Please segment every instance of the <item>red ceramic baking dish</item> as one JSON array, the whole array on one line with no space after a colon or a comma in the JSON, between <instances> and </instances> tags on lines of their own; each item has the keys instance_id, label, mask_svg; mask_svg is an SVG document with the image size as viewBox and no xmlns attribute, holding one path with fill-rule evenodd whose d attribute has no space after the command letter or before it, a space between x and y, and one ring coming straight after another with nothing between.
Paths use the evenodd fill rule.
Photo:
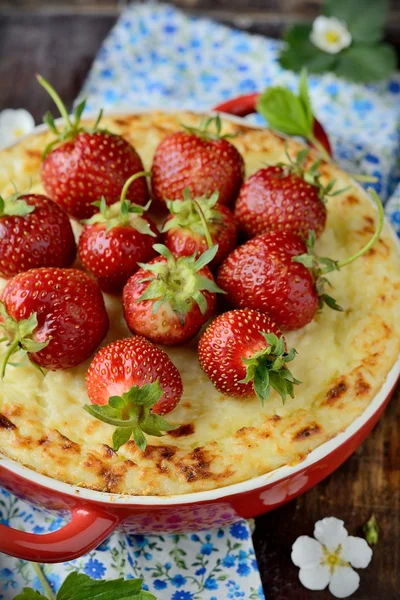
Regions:
<instances>
[{"instance_id":1,"label":"red ceramic baking dish","mask_svg":"<svg viewBox=\"0 0 400 600\"><path fill-rule=\"evenodd\" d=\"M69 522L57 532L39 535L15 530L0 524L0 551L22 559L44 562L64 562L78 557L95 548L118 527L129 533L142 534L196 530L229 524L240 518L254 517L280 506L316 485L341 465L360 445L378 421L393 392L400 374L400 357L390 371L381 389L363 413L345 430L310 453L302 462L292 466L285 466L264 475L236 484L208 491L166 497L154 496L132 496L111 494L78 487L49 478L0 455L0 484L17 496L38 506L63 515ZM218 108L238 114L241 105L232 101Z\"/></svg>"}]
</instances>

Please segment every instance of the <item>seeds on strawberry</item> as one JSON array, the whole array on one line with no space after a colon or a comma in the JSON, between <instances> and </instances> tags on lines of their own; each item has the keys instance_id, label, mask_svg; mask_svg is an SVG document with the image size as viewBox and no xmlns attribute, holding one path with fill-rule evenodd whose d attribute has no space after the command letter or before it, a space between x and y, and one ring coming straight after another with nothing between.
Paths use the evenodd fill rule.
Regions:
<instances>
[{"instance_id":1,"label":"seeds on strawberry","mask_svg":"<svg viewBox=\"0 0 400 600\"><path fill-rule=\"evenodd\" d=\"M0 198L0 277L9 278L21 272L40 267L68 267L72 265L76 256L76 245L72 229L67 215L60 207L44 195L32 194L23 195L15 194L9 198Z\"/></svg>"},{"instance_id":2,"label":"seeds on strawberry","mask_svg":"<svg viewBox=\"0 0 400 600\"><path fill-rule=\"evenodd\" d=\"M163 203L168 199L178 200L183 198L184 189L188 188L193 198L209 196L218 190L220 204L225 205L231 204L237 196L244 177L244 161L238 150L228 140L229 136L221 133L222 126L220 117L214 117L206 120L198 129L185 127L186 131L175 133L168 136L157 147L153 161L152 172L152 188L154 198Z\"/></svg>"},{"instance_id":3,"label":"seeds on strawberry","mask_svg":"<svg viewBox=\"0 0 400 600\"><path fill-rule=\"evenodd\" d=\"M217 251L215 246L196 259L196 256L175 258L165 246L157 244L153 248L162 255L147 264L140 264L141 268L129 279L123 291L123 306L125 319L132 333L142 335L156 343L167 345L179 344L194 337L210 317L216 302L216 293L221 291L216 285L207 264L213 260Z\"/></svg>"},{"instance_id":4,"label":"seeds on strawberry","mask_svg":"<svg viewBox=\"0 0 400 600\"><path fill-rule=\"evenodd\" d=\"M284 330L296 329L304 326L312 320L318 308L318 297L311 272L303 265L292 261L292 257L306 253L306 246L302 239L289 231L278 231L264 234L250 240L232 252L220 267L217 276L217 283L227 294L227 299L233 307L250 308L268 313L278 326Z\"/></svg>"},{"instance_id":5,"label":"seeds on strawberry","mask_svg":"<svg viewBox=\"0 0 400 600\"><path fill-rule=\"evenodd\" d=\"M121 136L99 129L100 114L94 127L90 128L81 124L81 116L85 106L85 101L78 105L73 118L71 118L57 93L43 78L38 77L39 82L53 99L64 120L64 130L60 130L49 112L45 117L45 121L56 137L45 151L41 172L42 182L47 194L69 214L78 219L90 218L96 211L96 207L92 204L103 196L107 205L113 204L119 200L124 185L127 179L134 174L143 171L143 164L136 150ZM139 178L130 188L126 199L140 205L145 205L148 199L148 190L145 178Z\"/></svg>"},{"instance_id":6,"label":"seeds on strawberry","mask_svg":"<svg viewBox=\"0 0 400 600\"><path fill-rule=\"evenodd\" d=\"M325 304L335 310L342 310L333 298L326 293L325 288L329 282L325 275L334 270L339 270L364 255L378 240L383 227L384 213L382 203L374 190L369 191L377 206L378 214L376 230L369 242L355 254L341 261L337 261L327 257L319 257L314 250L316 235L311 230L306 245L298 235L288 231L271 232L255 237L232 252L220 267L217 276L217 283L227 294L227 299L234 307L255 309L269 314L282 330L298 329L309 323L314 317L316 312Z\"/></svg>"},{"instance_id":7,"label":"seeds on strawberry","mask_svg":"<svg viewBox=\"0 0 400 600\"><path fill-rule=\"evenodd\" d=\"M279 329L269 316L250 309L228 311L215 319L201 336L199 344L199 361L202 368L211 380L219 392L236 397L248 397L256 394L263 404L268 398L272 387L278 392L284 403L287 395L294 397L293 385L300 383L287 368L287 363L294 359L296 352L293 348L287 353L285 342Z\"/></svg>"},{"instance_id":8,"label":"seeds on strawberry","mask_svg":"<svg viewBox=\"0 0 400 600\"><path fill-rule=\"evenodd\" d=\"M164 351L142 337L135 336L131 338L119 340L104 347L95 356L86 374L86 384L89 398L92 404L84 407L87 412L98 419L116 427L113 436L114 449L117 450L132 437L141 450L145 450L147 443L144 433L160 437L165 432L175 428L160 416L171 412L180 401L183 391L182 381L178 370Z\"/></svg>"},{"instance_id":9,"label":"seeds on strawberry","mask_svg":"<svg viewBox=\"0 0 400 600\"><path fill-rule=\"evenodd\" d=\"M101 291L95 280L88 275L75 269L39 268L17 275L7 283L3 291L0 306L0 325L9 341L8 349L1 362L0 376L3 377L9 359L18 352L27 353L31 362L45 369L54 370L71 368L86 360L94 351L106 335L109 323Z\"/></svg>"},{"instance_id":10,"label":"seeds on strawberry","mask_svg":"<svg viewBox=\"0 0 400 600\"><path fill-rule=\"evenodd\" d=\"M327 212L324 204L319 198L317 188L294 173L285 174L283 167L268 167L259 170L243 184L236 204L234 214L240 228L249 238L269 231L288 230L300 235L307 236L310 229L314 229L318 237L321 234L325 226Z\"/></svg>"},{"instance_id":11,"label":"seeds on strawberry","mask_svg":"<svg viewBox=\"0 0 400 600\"><path fill-rule=\"evenodd\" d=\"M235 216L240 228L249 238L274 230L288 230L307 238L309 231L313 230L318 238L323 231L325 226L327 214L325 203L328 198L342 193L344 189L334 191L335 181L330 181L325 187L321 182L321 175L319 168L321 161L317 161L306 169L305 162L309 153L309 149L301 150L293 161L286 148L287 163L282 163L259 170L243 184L235 208Z\"/></svg>"},{"instance_id":12,"label":"seeds on strawberry","mask_svg":"<svg viewBox=\"0 0 400 600\"><path fill-rule=\"evenodd\" d=\"M165 244L175 256L190 256L194 254L198 256L213 245L218 245L218 252L209 267L216 268L236 246L237 238L236 224L232 213L227 207L218 203L218 191L208 197L204 197L192 199L188 187L183 192L184 200L166 200L167 206L171 213L165 222L162 229Z\"/></svg>"},{"instance_id":13,"label":"seeds on strawberry","mask_svg":"<svg viewBox=\"0 0 400 600\"><path fill-rule=\"evenodd\" d=\"M154 222L143 213L149 208L150 202L144 207L132 203L125 199L130 186L137 178L145 176L145 172L134 174L125 184L121 196L120 201L108 208L104 198L98 204L100 212L87 221L79 240L79 256L83 266L97 278L99 284L103 291L111 293L119 293L131 275L139 269L138 262L147 262L157 255L152 246L158 237L158 231Z\"/></svg>"}]
</instances>

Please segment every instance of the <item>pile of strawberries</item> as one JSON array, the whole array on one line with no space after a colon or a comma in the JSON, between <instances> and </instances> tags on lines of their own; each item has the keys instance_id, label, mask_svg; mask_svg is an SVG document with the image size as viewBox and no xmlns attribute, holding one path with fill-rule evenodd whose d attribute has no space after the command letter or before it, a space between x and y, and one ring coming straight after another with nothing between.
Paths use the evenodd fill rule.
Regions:
<instances>
[{"instance_id":1,"label":"pile of strawberries","mask_svg":"<svg viewBox=\"0 0 400 600\"><path fill-rule=\"evenodd\" d=\"M256 394L264 403L273 387L285 401L287 395L293 397L293 386L298 383L286 365L295 358L295 349L288 350L281 331L301 328L312 320L323 302L340 309L325 291L323 274L340 266L338 262L317 258L312 246L326 225L326 197L334 195L332 182L323 188L316 162L306 170L307 150L300 153L295 162L288 156L288 163L262 168L244 182L244 160L227 135L222 134L220 117L208 118L198 129L188 128L167 136L156 149L151 172L146 174L137 151L124 139L100 128L99 120L92 129L81 125L82 103L71 118L54 90L45 80L39 78L58 106L64 121L61 129L50 114L45 118L55 137L44 153L41 176L46 195L16 194L0 201L0 276L8 279L0 301L0 324L9 343L0 370L3 377L11 356L24 353L38 369L66 369L76 366L92 355L107 334L109 323L102 292L121 294L124 316L133 337L113 342L96 353L85 378L91 404L84 407L91 415L115 427L113 442L116 450L132 438L142 450L147 446L144 433L159 436L173 428L163 417L177 406L183 391L181 376L165 352L156 345L177 345L195 337L217 309L220 315L207 326L199 341L199 363L218 390L230 396L245 397ZM160 229L148 210L152 201L158 213L169 210ZM77 249L69 218L80 220L83 226ZM79 268L71 268L78 254Z\"/></svg>"}]
</instances>

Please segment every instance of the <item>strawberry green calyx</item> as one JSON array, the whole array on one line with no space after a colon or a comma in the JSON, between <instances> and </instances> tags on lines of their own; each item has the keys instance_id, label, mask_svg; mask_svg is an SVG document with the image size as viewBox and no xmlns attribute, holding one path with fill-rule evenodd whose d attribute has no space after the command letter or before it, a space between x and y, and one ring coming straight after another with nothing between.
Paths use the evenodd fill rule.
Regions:
<instances>
[{"instance_id":1,"label":"strawberry green calyx","mask_svg":"<svg viewBox=\"0 0 400 600\"><path fill-rule=\"evenodd\" d=\"M56 139L48 144L43 153L43 160L51 150L58 144L65 142L74 138L80 133L84 132L92 134L103 130L99 129L99 124L103 114L103 110L101 110L93 127L85 127L81 125L81 118L86 106L86 99L82 100L76 107L72 117L71 118L63 102L58 94L48 81L38 74L37 79L40 85L45 89L52 99L57 107L64 122L64 129L59 129L51 112L47 112L42 119L48 126L51 131L55 134Z\"/></svg>"},{"instance_id":2,"label":"strawberry green calyx","mask_svg":"<svg viewBox=\"0 0 400 600\"><path fill-rule=\"evenodd\" d=\"M306 169L305 162L309 154L310 150L306 148L300 151L297 155L295 160L289 155L287 142L285 145L285 152L288 162L289 163L278 163L278 166L282 168L285 176L292 173L302 178L309 184L317 188L318 190L318 196L321 201L325 203L329 197L337 196L347 190L348 187L334 191L334 187L337 181L332 180L325 186L322 184L321 179L322 175L319 168L322 161L319 159Z\"/></svg>"},{"instance_id":3,"label":"strawberry green calyx","mask_svg":"<svg viewBox=\"0 0 400 600\"><path fill-rule=\"evenodd\" d=\"M113 448L117 451L132 438L142 451L146 450L147 442L144 434L160 437L166 432L177 428L150 410L162 397L164 392L158 380L152 383L141 386L133 386L126 392L119 396L110 397L107 405L84 405L84 410L94 417L105 423L116 427L113 436Z\"/></svg>"},{"instance_id":4,"label":"strawberry green calyx","mask_svg":"<svg viewBox=\"0 0 400 600\"><path fill-rule=\"evenodd\" d=\"M270 394L271 388L275 389L281 397L284 404L287 396L294 397L294 390L293 386L302 383L294 377L287 367L287 363L292 361L297 353L293 347L286 353L285 342L283 336L279 338L273 333L260 332L268 344L268 346L249 358L241 358L246 367L246 377L238 383L246 384L253 381L254 390L261 402L263 407Z\"/></svg>"},{"instance_id":5,"label":"strawberry green calyx","mask_svg":"<svg viewBox=\"0 0 400 600\"><path fill-rule=\"evenodd\" d=\"M18 352L20 355L24 356L31 352L38 352L47 346L50 341L42 342L37 342L32 337L38 325L37 317L37 313L32 313L29 318L18 322L9 315L3 302L0 302L0 328L4 330L5 336L0 341L9 341L8 347L0 363L0 378L3 379L6 371L6 368L12 356ZM32 364L40 369L33 361Z\"/></svg>"},{"instance_id":6,"label":"strawberry green calyx","mask_svg":"<svg viewBox=\"0 0 400 600\"><path fill-rule=\"evenodd\" d=\"M195 254L188 257L180 257L175 259L170 250L161 244L156 244L152 247L167 260L148 264L138 263L140 267L155 276L141 280L150 282L147 288L137 301L141 302L145 300L156 300L153 305L153 313L155 314L163 303L168 303L179 318L182 324L184 324L186 314L191 310L194 301L198 306L202 315L207 313L207 300L202 292L207 291L211 293L226 293L212 280L199 272L212 261L218 250L217 244L206 251L197 260Z\"/></svg>"},{"instance_id":7,"label":"strawberry green calyx","mask_svg":"<svg viewBox=\"0 0 400 600\"><path fill-rule=\"evenodd\" d=\"M219 195L218 191L214 192L210 197L203 196L192 200L189 189L185 188L183 192L183 200L166 200L167 206L173 217L166 222L162 230L163 233L175 227L187 228L195 233L205 237L210 248L213 245L209 227L222 220L221 214L215 207L218 201Z\"/></svg>"},{"instance_id":8,"label":"strawberry green calyx","mask_svg":"<svg viewBox=\"0 0 400 600\"><path fill-rule=\"evenodd\" d=\"M335 299L328 295L325 290L326 285L331 285L325 275L335 270L339 270L358 259L365 254L373 247L380 237L383 228L384 220L384 211L382 203L376 192L371 187L368 191L377 206L378 216L376 229L370 240L355 254L341 261L339 261L326 257L321 257L317 255L314 249L316 238L315 232L311 230L308 237L305 241L308 253L293 257L292 260L302 264L310 270L313 276L319 300L319 309L321 310L325 304L334 310L340 311L344 310L336 303Z\"/></svg>"},{"instance_id":9,"label":"strawberry green calyx","mask_svg":"<svg viewBox=\"0 0 400 600\"><path fill-rule=\"evenodd\" d=\"M235 134L222 134L222 124L220 116L218 115L211 117L207 117L201 120L200 124L198 128L188 126L181 124L184 130L205 140L209 140L230 139L235 137Z\"/></svg>"},{"instance_id":10,"label":"strawberry green calyx","mask_svg":"<svg viewBox=\"0 0 400 600\"><path fill-rule=\"evenodd\" d=\"M142 218L143 214L148 210L151 204L151 200L144 206L138 205L127 200L126 197L130 185L139 178L149 176L148 172L139 172L129 178L126 182L121 193L120 200L110 206L107 205L104 197L99 201L92 203L95 207L99 208L99 212L89 219L83 221L84 224L91 225L98 223L106 224L106 233L115 227L121 226L132 227L141 233L156 237L156 233L153 232L148 221Z\"/></svg>"},{"instance_id":11,"label":"strawberry green calyx","mask_svg":"<svg viewBox=\"0 0 400 600\"><path fill-rule=\"evenodd\" d=\"M24 201L19 193L16 193L11 196L6 198L0 197L0 218L10 216L26 216L31 213L35 210L35 205L30 205Z\"/></svg>"}]
</instances>

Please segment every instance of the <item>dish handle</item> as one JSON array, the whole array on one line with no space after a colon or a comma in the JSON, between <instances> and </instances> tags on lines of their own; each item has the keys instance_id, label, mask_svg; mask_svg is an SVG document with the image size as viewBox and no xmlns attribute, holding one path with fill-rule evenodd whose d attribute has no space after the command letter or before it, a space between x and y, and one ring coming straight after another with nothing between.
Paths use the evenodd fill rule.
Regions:
<instances>
[{"instance_id":1,"label":"dish handle","mask_svg":"<svg viewBox=\"0 0 400 600\"><path fill-rule=\"evenodd\" d=\"M0 552L25 560L33 562L54 563L70 561L81 556L97 547L115 530L119 523L119 518L96 507L84 507L80 506L71 510L71 519L67 524L58 530L47 534L34 534L17 530L4 525L0 525Z\"/></svg>"}]
</instances>

